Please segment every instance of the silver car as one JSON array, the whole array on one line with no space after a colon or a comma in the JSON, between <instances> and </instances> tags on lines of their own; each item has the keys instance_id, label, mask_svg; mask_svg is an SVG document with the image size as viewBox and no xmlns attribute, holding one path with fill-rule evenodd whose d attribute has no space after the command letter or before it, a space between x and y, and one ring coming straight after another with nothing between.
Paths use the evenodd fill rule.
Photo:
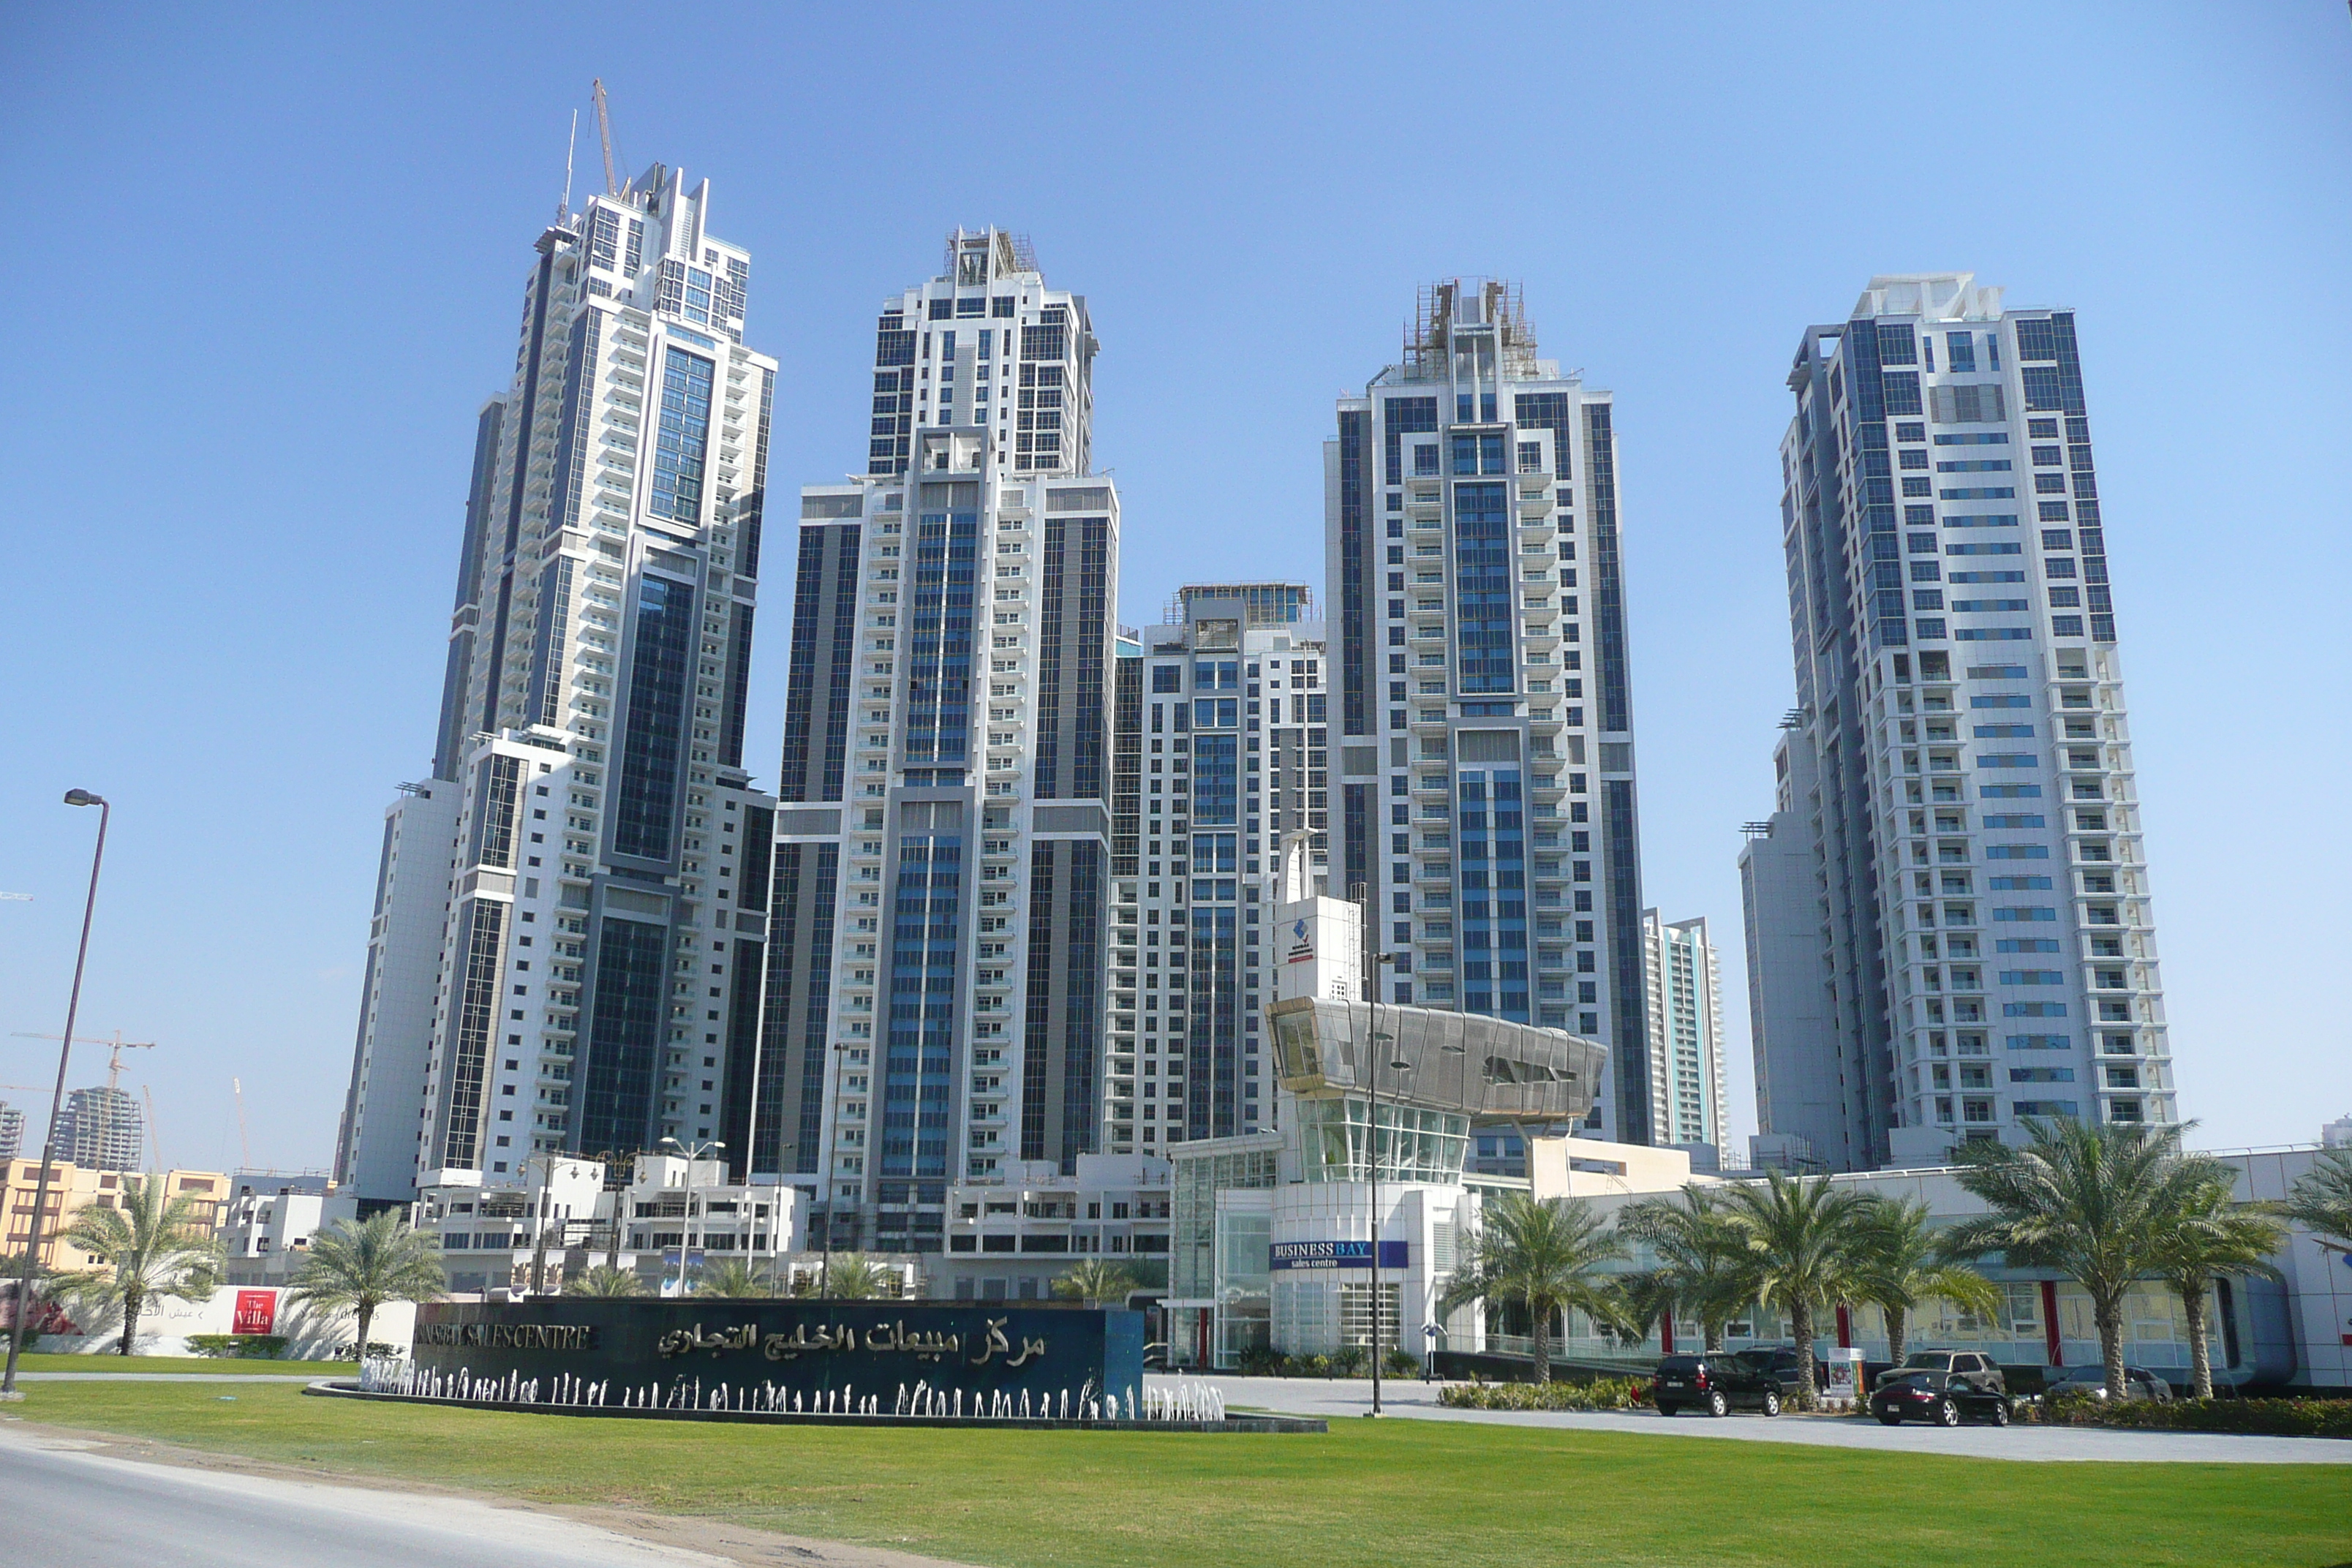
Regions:
<instances>
[{"instance_id":1,"label":"silver car","mask_svg":"<svg viewBox=\"0 0 2352 1568\"><path fill-rule=\"evenodd\" d=\"M2109 1398L2104 1368L2099 1366L2067 1368L2052 1373L2045 1381L2045 1396L2079 1395L2103 1401ZM2125 1370L2125 1400L2171 1401L2175 1396L2170 1384L2162 1378L2144 1369L2127 1366Z\"/></svg>"}]
</instances>

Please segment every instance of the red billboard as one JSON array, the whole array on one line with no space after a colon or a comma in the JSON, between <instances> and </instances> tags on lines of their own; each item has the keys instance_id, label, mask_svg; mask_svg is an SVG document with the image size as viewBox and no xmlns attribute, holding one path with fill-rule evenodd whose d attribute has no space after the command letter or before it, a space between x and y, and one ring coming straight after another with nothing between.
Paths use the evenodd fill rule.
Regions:
<instances>
[{"instance_id":1,"label":"red billboard","mask_svg":"<svg viewBox=\"0 0 2352 1568\"><path fill-rule=\"evenodd\" d=\"M239 1335L269 1335L274 1330L277 1301L277 1291L266 1289L238 1289L235 1300L232 1333Z\"/></svg>"}]
</instances>

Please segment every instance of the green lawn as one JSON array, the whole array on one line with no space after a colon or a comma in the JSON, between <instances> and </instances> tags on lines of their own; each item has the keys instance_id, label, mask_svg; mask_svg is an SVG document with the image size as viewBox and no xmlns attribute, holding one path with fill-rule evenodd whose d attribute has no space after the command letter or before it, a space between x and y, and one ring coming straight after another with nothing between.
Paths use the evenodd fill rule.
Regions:
<instances>
[{"instance_id":1,"label":"green lawn","mask_svg":"<svg viewBox=\"0 0 2352 1568\"><path fill-rule=\"evenodd\" d=\"M47 1353L34 1352L20 1354L19 1372L70 1372L118 1373L196 1373L274 1374L313 1377L356 1376L357 1363L313 1361L136 1355L126 1357L110 1353Z\"/></svg>"},{"instance_id":2,"label":"green lawn","mask_svg":"<svg viewBox=\"0 0 2352 1568\"><path fill-rule=\"evenodd\" d=\"M205 1386L86 1383L31 1385L22 1416L339 1471L445 1483L532 1500L718 1516L788 1533L887 1545L999 1568L1052 1564L1456 1568L1535 1564L2339 1564L2352 1559L2352 1472L2343 1468L1991 1462L1759 1443L1626 1436L1410 1420L1336 1423L1329 1436L1259 1436L694 1426L399 1407L303 1396L295 1386L249 1385L226 1401Z\"/></svg>"}]
</instances>

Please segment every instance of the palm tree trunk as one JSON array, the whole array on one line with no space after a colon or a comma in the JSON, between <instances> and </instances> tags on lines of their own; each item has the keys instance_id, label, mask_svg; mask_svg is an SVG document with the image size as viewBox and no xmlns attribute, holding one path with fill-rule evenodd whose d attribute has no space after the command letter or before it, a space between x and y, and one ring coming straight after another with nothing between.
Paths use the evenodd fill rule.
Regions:
<instances>
[{"instance_id":1,"label":"palm tree trunk","mask_svg":"<svg viewBox=\"0 0 2352 1568\"><path fill-rule=\"evenodd\" d=\"M2202 1280L2198 1280L2194 1289L2180 1290L2188 1330L2191 1354L2192 1398L2211 1399L2213 1392L2208 1331Z\"/></svg>"},{"instance_id":2,"label":"palm tree trunk","mask_svg":"<svg viewBox=\"0 0 2352 1568\"><path fill-rule=\"evenodd\" d=\"M1886 1321L1891 1364L1899 1367L1904 1362L1907 1346L1907 1309L1900 1305L1882 1305L1882 1310Z\"/></svg>"},{"instance_id":3,"label":"palm tree trunk","mask_svg":"<svg viewBox=\"0 0 2352 1568\"><path fill-rule=\"evenodd\" d=\"M368 1353L367 1349L369 1331L375 1308L373 1302L363 1299L357 1303L357 1340L353 1360L364 1363Z\"/></svg>"},{"instance_id":4,"label":"palm tree trunk","mask_svg":"<svg viewBox=\"0 0 2352 1568\"><path fill-rule=\"evenodd\" d=\"M1704 1348L1708 1354L1718 1354L1724 1351L1725 1323L1722 1319L1712 1317L1703 1317Z\"/></svg>"},{"instance_id":5,"label":"palm tree trunk","mask_svg":"<svg viewBox=\"0 0 2352 1568\"><path fill-rule=\"evenodd\" d=\"M2100 1340L2106 1390L2111 1402L2120 1404L2126 1396L2120 1302L2095 1302L2095 1321Z\"/></svg>"},{"instance_id":6,"label":"palm tree trunk","mask_svg":"<svg viewBox=\"0 0 2352 1568\"><path fill-rule=\"evenodd\" d=\"M1541 1310L1531 1313L1532 1349L1535 1380L1539 1386L1548 1385L1550 1380L1549 1348L1549 1331L1551 1315L1551 1309L1548 1305Z\"/></svg>"},{"instance_id":7,"label":"palm tree trunk","mask_svg":"<svg viewBox=\"0 0 2352 1568\"><path fill-rule=\"evenodd\" d=\"M1792 1334L1800 1358L1801 1385L1798 1395L1799 1408L1806 1410L1818 1408L1815 1380L1816 1374L1811 1303L1801 1299L1790 1303L1790 1310Z\"/></svg>"},{"instance_id":8,"label":"palm tree trunk","mask_svg":"<svg viewBox=\"0 0 2352 1568\"><path fill-rule=\"evenodd\" d=\"M127 1357L133 1353L136 1328L142 1304L141 1295L134 1291L125 1293L123 1301L124 1320L121 1337L118 1349L118 1354Z\"/></svg>"}]
</instances>

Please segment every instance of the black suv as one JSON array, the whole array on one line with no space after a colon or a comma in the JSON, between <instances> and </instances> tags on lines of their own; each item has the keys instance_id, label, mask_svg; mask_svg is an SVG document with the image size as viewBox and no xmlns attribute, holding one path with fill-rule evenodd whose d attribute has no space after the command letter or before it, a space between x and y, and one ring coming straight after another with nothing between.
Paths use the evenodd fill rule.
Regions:
<instances>
[{"instance_id":1,"label":"black suv","mask_svg":"<svg viewBox=\"0 0 2352 1568\"><path fill-rule=\"evenodd\" d=\"M1731 1354L1711 1353L1698 1356L1677 1355L1662 1358L1653 1381L1652 1396L1659 1414L1669 1416L1685 1408L1702 1408L1714 1416L1726 1415L1735 1404L1756 1408L1769 1417L1780 1415L1782 1405L1781 1384L1776 1377Z\"/></svg>"},{"instance_id":2,"label":"black suv","mask_svg":"<svg viewBox=\"0 0 2352 1568\"><path fill-rule=\"evenodd\" d=\"M1794 1399L1803 1383L1803 1371L1798 1350L1786 1347L1755 1347L1733 1352L1733 1357L1761 1375L1771 1378L1777 1383L1784 1402Z\"/></svg>"}]
</instances>

